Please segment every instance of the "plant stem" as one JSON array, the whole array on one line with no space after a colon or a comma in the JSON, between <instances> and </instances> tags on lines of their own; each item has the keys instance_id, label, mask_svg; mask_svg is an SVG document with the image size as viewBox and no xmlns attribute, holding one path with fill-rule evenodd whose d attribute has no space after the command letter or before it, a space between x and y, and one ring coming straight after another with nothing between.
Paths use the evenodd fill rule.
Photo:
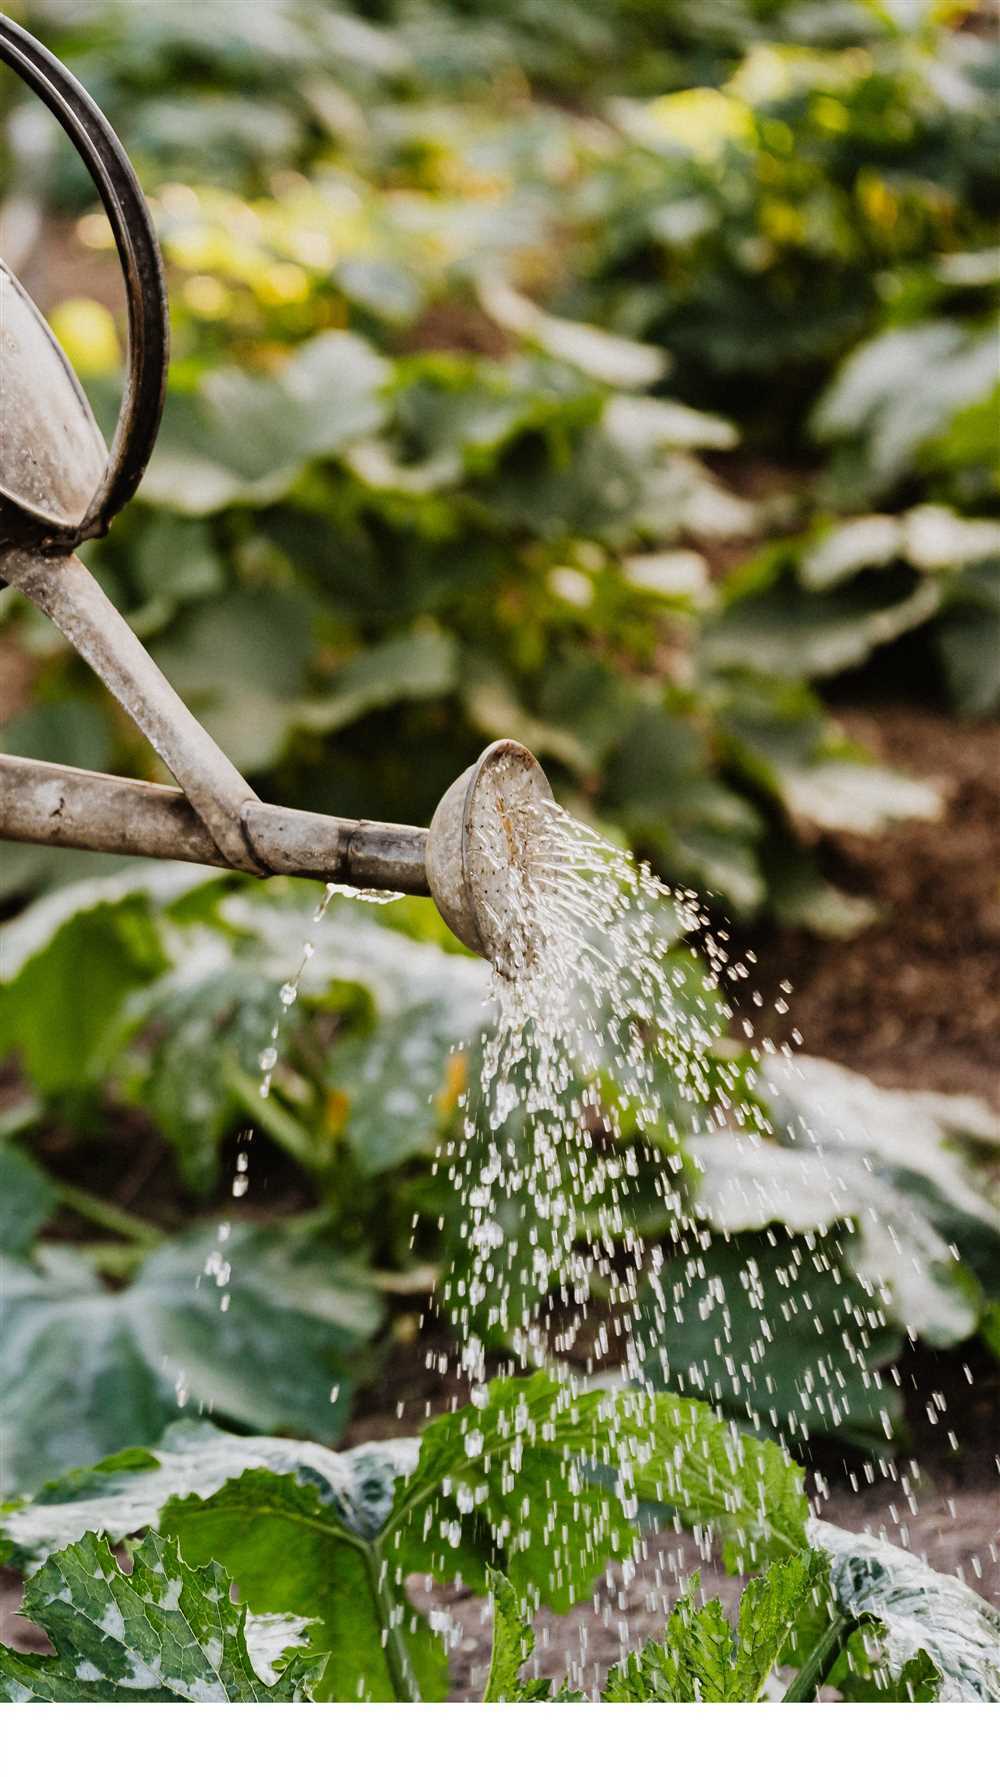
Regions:
<instances>
[{"instance_id":1,"label":"plant stem","mask_svg":"<svg viewBox=\"0 0 1000 1777\"><path fill-rule=\"evenodd\" d=\"M368 1570L369 1580L378 1617L382 1623L386 1638L385 1643L386 1662L393 1689L398 1701L421 1702L422 1698L399 1625L395 1619L396 1602L387 1588L383 1575L385 1563L380 1543L361 1545Z\"/></svg>"},{"instance_id":2,"label":"plant stem","mask_svg":"<svg viewBox=\"0 0 1000 1777\"><path fill-rule=\"evenodd\" d=\"M62 1204L86 1220L138 1246L150 1248L160 1243L164 1237L161 1231L151 1222L105 1200L85 1188L71 1185L56 1179L53 1183L56 1196Z\"/></svg>"},{"instance_id":3,"label":"plant stem","mask_svg":"<svg viewBox=\"0 0 1000 1777\"><path fill-rule=\"evenodd\" d=\"M831 1623L811 1651L805 1662L781 1699L782 1702L812 1702L826 1679L856 1626L856 1621L835 1610Z\"/></svg>"}]
</instances>

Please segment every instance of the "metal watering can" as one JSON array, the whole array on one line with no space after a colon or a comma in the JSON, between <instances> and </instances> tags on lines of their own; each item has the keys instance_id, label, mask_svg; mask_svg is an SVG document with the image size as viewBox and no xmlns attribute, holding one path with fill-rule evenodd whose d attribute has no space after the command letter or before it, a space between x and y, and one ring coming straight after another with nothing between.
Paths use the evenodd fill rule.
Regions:
<instances>
[{"instance_id":1,"label":"metal watering can","mask_svg":"<svg viewBox=\"0 0 1000 1777\"><path fill-rule=\"evenodd\" d=\"M267 804L252 789L183 702L73 550L84 540L103 535L141 481L156 439L164 400L169 347L169 324L163 268L150 214L127 154L102 113L67 69L25 30L0 14L0 55L57 118L94 179L113 232L127 289L128 369L125 394L110 454L77 378L47 324L12 272L0 261L0 585L13 584L56 624L130 715L175 778L179 789L0 754L0 838L119 854L187 860L262 876L291 875L367 888L431 895L448 925L463 942L508 972L523 951L513 888L531 818L552 797L545 775L530 751L510 739L494 742L446 793L428 829L366 820L349 820Z\"/></svg>"}]
</instances>

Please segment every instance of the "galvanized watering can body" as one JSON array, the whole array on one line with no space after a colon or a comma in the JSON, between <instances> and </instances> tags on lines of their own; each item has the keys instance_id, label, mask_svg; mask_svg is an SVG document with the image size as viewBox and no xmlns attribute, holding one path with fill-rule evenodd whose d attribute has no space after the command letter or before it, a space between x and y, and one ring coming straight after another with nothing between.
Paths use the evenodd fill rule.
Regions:
<instances>
[{"instance_id":1,"label":"galvanized watering can body","mask_svg":"<svg viewBox=\"0 0 1000 1777\"><path fill-rule=\"evenodd\" d=\"M125 280L128 303L128 375L122 408L109 452L80 384L45 321L12 272L0 261L0 583L11 583L50 617L127 711L176 779L178 789L0 755L0 838L132 855L184 859L259 875L288 874L382 890L433 895L447 923L470 946L503 965L511 932L510 890L524 818L551 796L544 774L529 752L512 741L495 742L444 797L430 828L343 819L263 803L183 702L74 552L80 542L102 534L137 488L155 443L165 393L169 343L167 300L162 264L149 210L122 145L92 99L56 58L22 28L0 15L0 54L58 119L90 171L111 223Z\"/></svg>"}]
</instances>

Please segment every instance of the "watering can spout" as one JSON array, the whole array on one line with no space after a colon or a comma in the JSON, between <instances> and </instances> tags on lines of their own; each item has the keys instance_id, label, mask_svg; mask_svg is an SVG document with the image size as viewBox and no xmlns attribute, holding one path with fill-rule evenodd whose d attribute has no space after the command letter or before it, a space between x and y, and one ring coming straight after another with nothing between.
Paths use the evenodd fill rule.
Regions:
<instances>
[{"instance_id":1,"label":"watering can spout","mask_svg":"<svg viewBox=\"0 0 1000 1777\"><path fill-rule=\"evenodd\" d=\"M445 793L433 817L427 839L425 862L429 889L446 924L469 948L490 959L505 975L513 975L531 962L535 948L532 911L538 846L553 797L546 775L532 753L518 741L506 739L493 742Z\"/></svg>"},{"instance_id":2,"label":"watering can spout","mask_svg":"<svg viewBox=\"0 0 1000 1777\"><path fill-rule=\"evenodd\" d=\"M404 894L430 895L455 936L507 973L526 958L527 946L517 935L528 928L518 910L517 893L528 863L527 844L532 821L541 817L550 794L544 773L527 749L512 741L498 741L443 796L430 827L349 819L277 806L248 793L233 810L248 863L236 865L223 851L184 790L20 757L0 756L0 838L138 857L183 860L221 868L241 868L259 876L286 875Z\"/></svg>"}]
</instances>

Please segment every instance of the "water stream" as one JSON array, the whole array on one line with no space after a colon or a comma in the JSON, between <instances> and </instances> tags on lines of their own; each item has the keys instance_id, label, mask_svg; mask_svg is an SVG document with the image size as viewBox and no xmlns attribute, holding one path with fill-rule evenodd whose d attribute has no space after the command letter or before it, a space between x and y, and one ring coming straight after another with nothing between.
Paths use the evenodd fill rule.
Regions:
<instances>
[{"instance_id":1,"label":"water stream","mask_svg":"<svg viewBox=\"0 0 1000 1777\"><path fill-rule=\"evenodd\" d=\"M886 1322L884 1289L835 1289L833 1317L812 1312L817 1280L838 1282L846 1186L837 1161L815 1138L803 1146L826 1164L829 1180L828 1228L804 1231L791 1259L748 1263L736 1284L724 1281L728 1231L711 1231L698 1199L699 1151L724 1138L736 1169L757 1178L770 1129L761 1072L780 1060L793 1070L800 1034L792 1029L785 1044L756 1040L748 1019L734 1042L729 994L746 981L752 957L732 957L726 933L690 892L665 887L650 870L553 803L519 811L516 835L496 823L497 868L505 871L506 895L489 910L503 967L492 974L492 1015L466 1056L468 1085L459 1101L459 1127L439 1151L436 1167L454 1193L452 1254L435 1292L433 1314L454 1333L451 1349L428 1354L428 1365L455 1378L455 1397L484 1401L486 1380L521 1366L553 1372L569 1398L586 1387L628 1384L651 1398L658 1386L703 1394L771 1436L806 1436L811 1407L835 1430L853 1389L871 1391L875 1405L886 1388L876 1371L878 1337ZM805 1303L818 1345L800 1380L800 1414L740 1408L741 1387L771 1387L773 1323ZM642 1640L675 1600L686 1556L653 1545L644 1575ZM689 1316L711 1321L728 1395L672 1356ZM628 1647L637 1619L624 1594L637 1575L629 1562L597 1588L593 1608ZM259 1057L264 1098L278 1057L282 1017L294 1003L314 946L307 940L297 969L282 986L271 1038ZM864 1479L893 1478L912 1511L917 1470L873 1457ZM585 1631L567 1675L584 1688L594 1680ZM206 1268L225 1296L224 1223ZM248 1136L237 1156L231 1191L244 1195L250 1171ZM355 893L329 885L313 918L321 920L335 895ZM787 1014L789 983L783 983L775 1010ZM784 1181L793 1222L795 1178ZM516 1463L503 1485L516 1493ZM888 1406L883 1406L882 1430L892 1434Z\"/></svg>"}]
</instances>

